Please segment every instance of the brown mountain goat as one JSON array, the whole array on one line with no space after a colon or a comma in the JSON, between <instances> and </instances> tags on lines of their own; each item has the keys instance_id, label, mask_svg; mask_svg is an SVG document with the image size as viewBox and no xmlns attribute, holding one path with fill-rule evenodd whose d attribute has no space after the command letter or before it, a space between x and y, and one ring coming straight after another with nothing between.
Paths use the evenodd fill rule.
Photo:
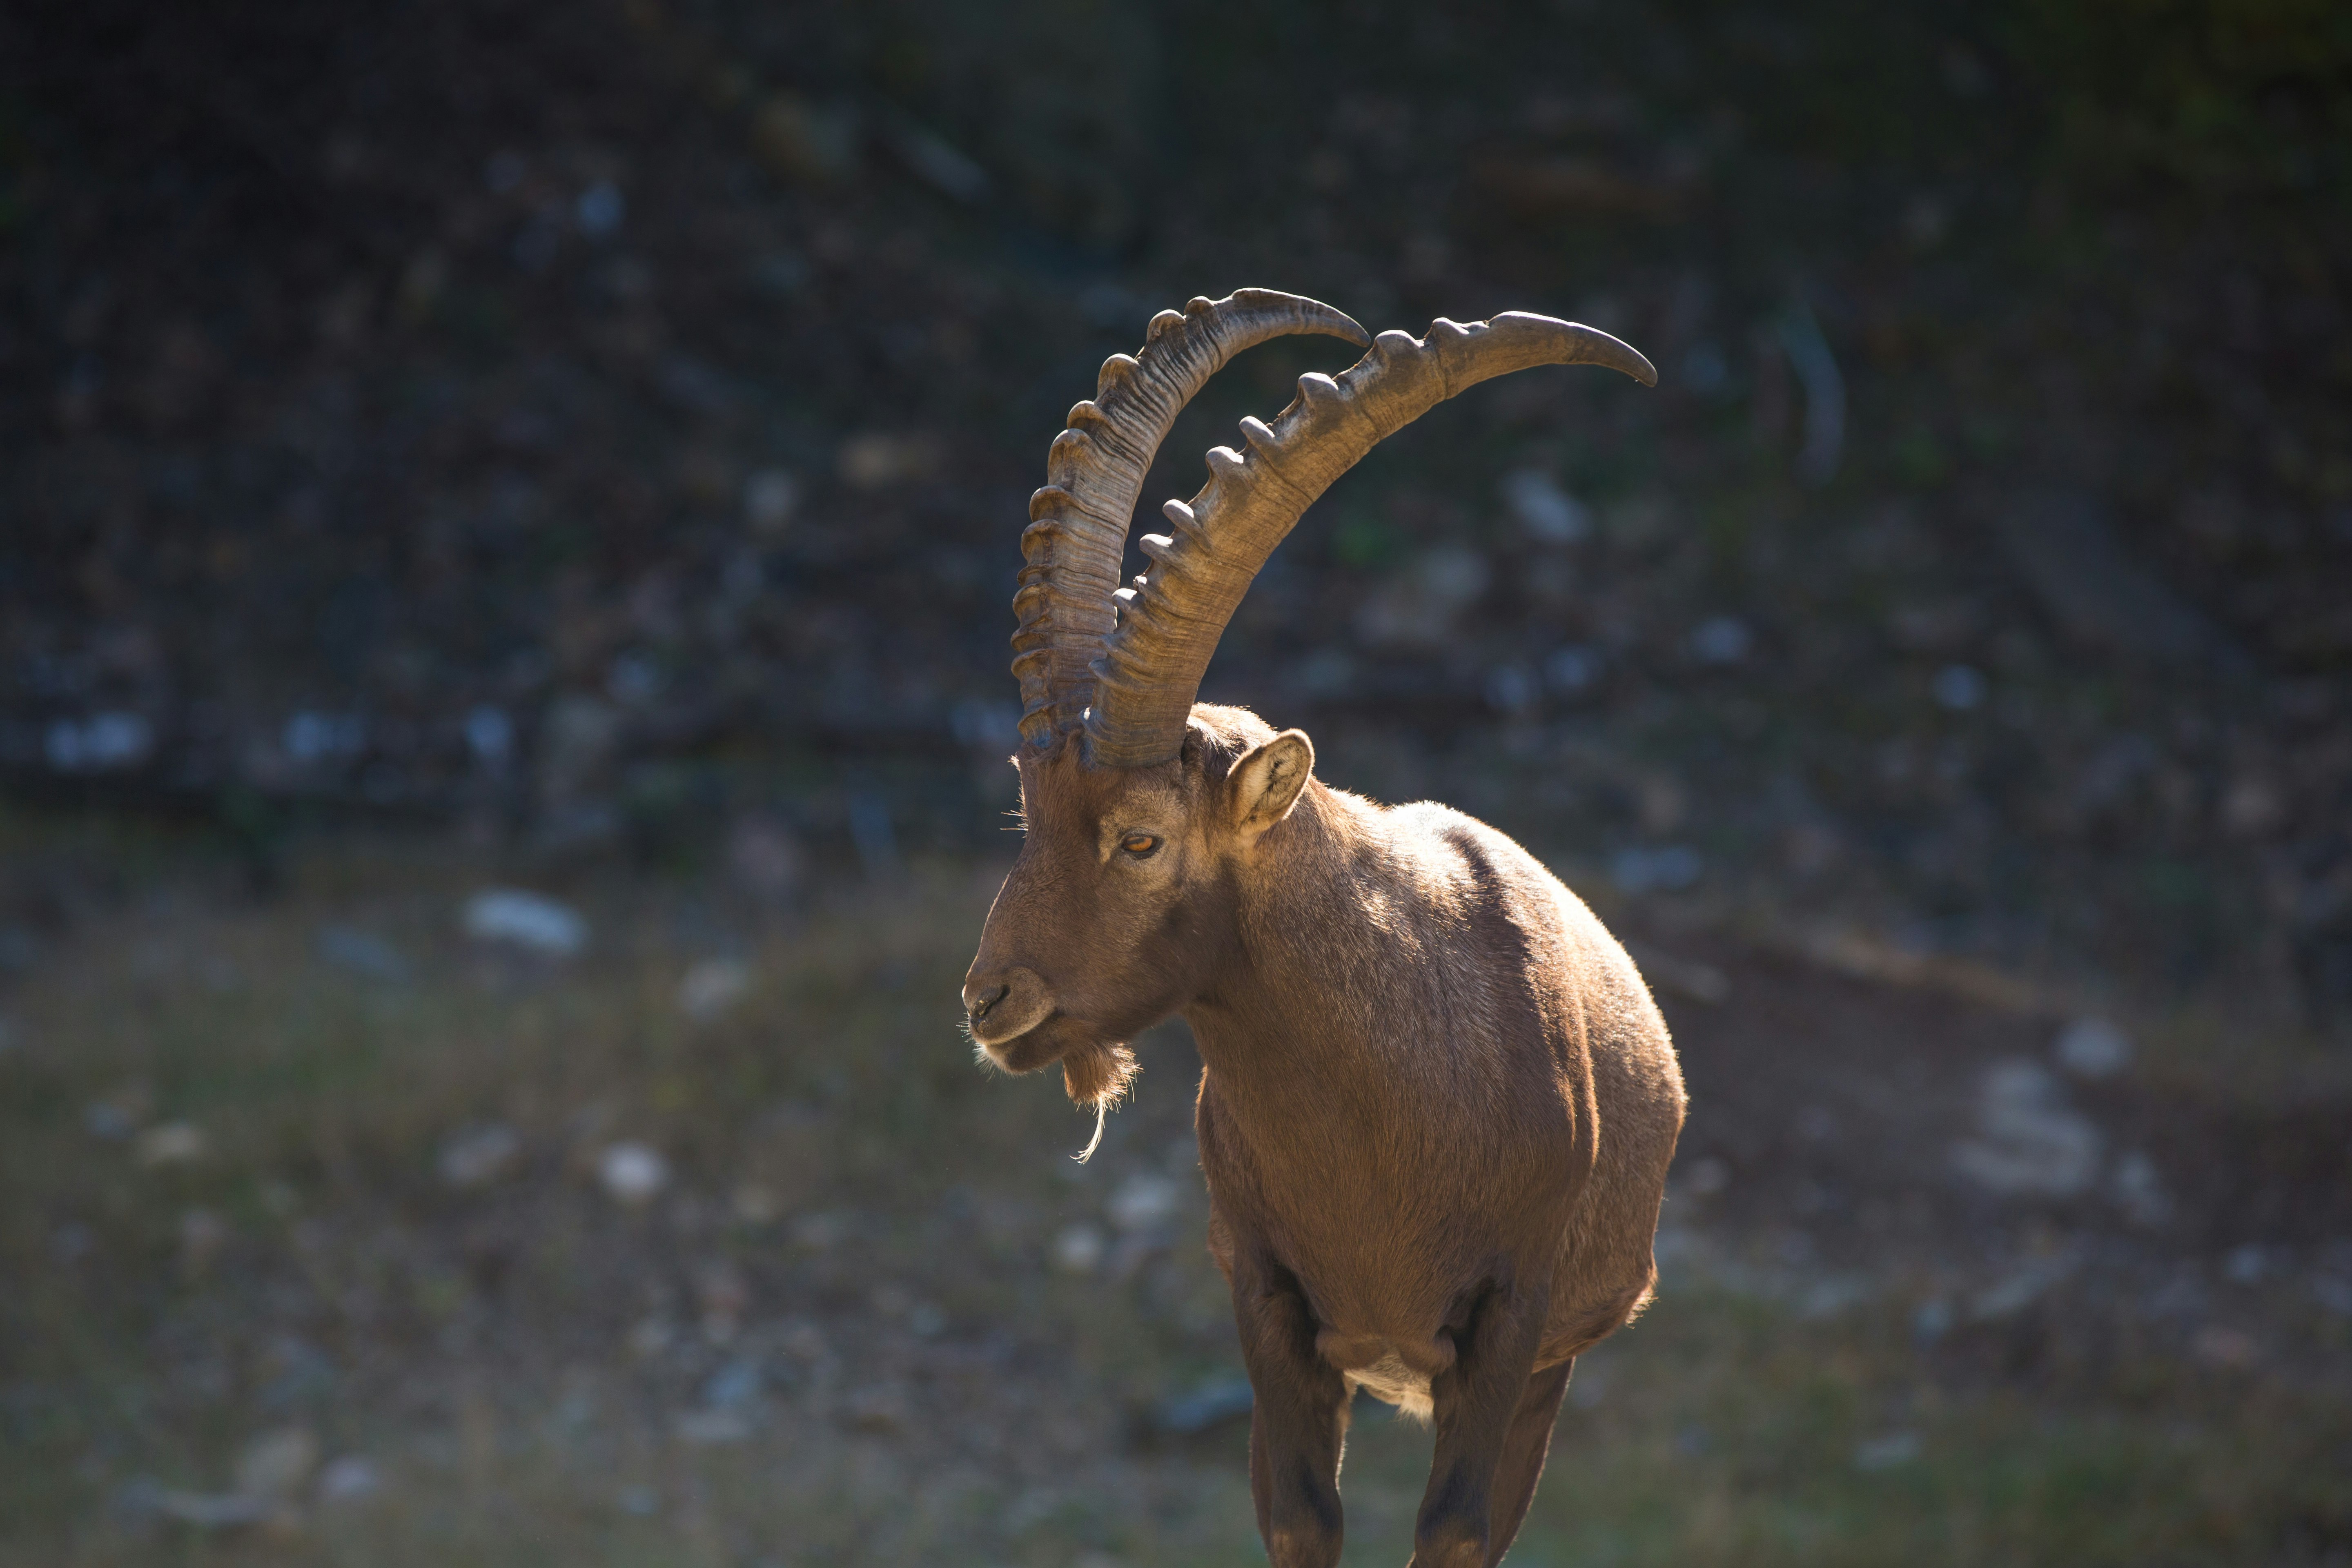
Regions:
<instances>
[{"instance_id":1,"label":"brown mountain goat","mask_svg":"<svg viewBox=\"0 0 2352 1568\"><path fill-rule=\"evenodd\" d=\"M1233 353L1286 331L1366 337L1339 311L1294 296L1248 289L1156 317L1139 357L1114 356L1057 442L1024 539L1015 665L1026 700L1019 767L1028 837L992 911L962 993L972 1036L992 1061L1018 1073L1061 1062L1072 1098L1099 1107L1119 1092L1134 1065L1124 1041L1173 1014L1189 1021L1204 1065L1195 1119L1211 1200L1211 1253L1230 1281L1255 1402L1249 1466L1260 1531L1279 1568L1328 1568L1341 1552L1338 1466L1356 1387L1435 1419L1435 1460L1416 1527L1415 1565L1470 1568L1500 1561L1530 1503L1575 1355L1627 1321L1652 1290L1654 1230L1685 1101L1668 1033L1634 966L1584 904L1504 835L1435 804L1388 809L1317 781L1307 736L1193 700L1217 638L1252 577L1307 505L1380 439L1474 382L1535 363L1601 363L1654 383L1649 363L1613 337L1526 314L1383 335L1340 377L1309 375L1275 426L1244 420L1249 455L1212 451L1210 483L1190 505L1168 503L1174 535L1144 539L1151 571L1113 595L1128 522L1145 469L1181 406Z\"/></svg>"}]
</instances>

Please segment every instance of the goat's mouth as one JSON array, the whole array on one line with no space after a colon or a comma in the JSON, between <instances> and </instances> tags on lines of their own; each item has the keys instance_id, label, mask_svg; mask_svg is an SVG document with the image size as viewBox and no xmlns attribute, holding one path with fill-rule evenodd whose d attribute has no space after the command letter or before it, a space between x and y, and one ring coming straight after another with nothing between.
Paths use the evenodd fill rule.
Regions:
<instances>
[{"instance_id":1,"label":"goat's mouth","mask_svg":"<svg viewBox=\"0 0 2352 1568\"><path fill-rule=\"evenodd\" d=\"M980 1043L980 1050L993 1065L1013 1075L1026 1074L1057 1064L1063 1068L1066 1091L1074 1103L1101 1111L1116 1102L1125 1092L1139 1069L1138 1058L1125 1043L1104 1038L1100 1031L1057 1011L1026 1032L1010 1039Z\"/></svg>"},{"instance_id":2,"label":"goat's mouth","mask_svg":"<svg viewBox=\"0 0 2352 1568\"><path fill-rule=\"evenodd\" d=\"M1094 1030L1056 1008L1018 1033L993 1038L977 1026L972 1035L982 1054L998 1068L1013 1074L1026 1074L1054 1064L1073 1050L1096 1042Z\"/></svg>"}]
</instances>

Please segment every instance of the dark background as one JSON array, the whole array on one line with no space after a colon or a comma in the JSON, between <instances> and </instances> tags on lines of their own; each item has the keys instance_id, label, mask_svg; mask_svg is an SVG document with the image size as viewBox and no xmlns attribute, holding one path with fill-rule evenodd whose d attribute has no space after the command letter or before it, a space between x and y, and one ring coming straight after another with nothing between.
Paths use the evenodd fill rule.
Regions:
<instances>
[{"instance_id":1,"label":"dark background","mask_svg":"<svg viewBox=\"0 0 2352 1568\"><path fill-rule=\"evenodd\" d=\"M663 791L713 787L688 761L736 743L871 759L936 756L1011 691L1000 671L1023 501L1062 413L1153 310L1253 281L1327 297L1378 329L1518 307L1596 318L1664 367L1656 395L1560 373L1437 414L1318 509L1230 639L1212 686L1290 721L1371 726L1438 756L1518 717L1646 753L1691 796L1678 832L1733 875L1797 835L1806 878L1885 900L1916 942L2032 958L2058 949L2193 985L2221 972L2315 1020L2352 1003L2351 767L2341 686L2352 652L2352 485L2346 419L2347 26L2332 6L2281 4L1932 7L1275 8L1244 18L1173 6L14 8L6 49L2 760L25 795L178 803L266 837L312 803L547 831L582 803L658 827ZM1356 611L1438 543L1482 556L1489 587L1423 646L1367 643ZM1259 354L1171 438L1146 502L1194 489L1199 452L1339 344ZM1814 321L1845 387L1843 446L1825 484L1794 473L1809 404L1782 342L1793 311ZM1528 464L1598 510L1593 539L1548 558L1497 506L1496 473ZM1509 825L1596 846L1645 831L1612 781L1551 768L1574 807ZM908 796L908 832L967 838L966 802ZM1565 643L1600 656L1588 690L1544 690L1544 658ZM787 475L798 504L757 527L745 500L761 472ZM1939 707L1933 677L1956 663L1984 677L1973 707ZM1751 635L1709 667L1690 637L1721 615ZM466 717L488 708L507 755L467 744Z\"/></svg>"},{"instance_id":2,"label":"dark background","mask_svg":"<svg viewBox=\"0 0 2352 1568\"><path fill-rule=\"evenodd\" d=\"M625 908L729 877L785 944L839 890L886 929L910 878L997 862L1015 706L1006 660L1018 532L1063 414L1157 310L1253 284L1316 295L1377 330L1531 309L1602 325L1659 364L1655 392L1590 370L1528 373L1443 406L1344 479L1280 550L1226 638L1205 692L1313 732L1327 778L1389 798L1446 798L1517 834L1683 973L1688 1006L1772 963L1839 985L1887 986L2039 1022L2115 1016L2170 1073L2160 1123L2211 1187L2174 1180L2188 1255L2274 1244L2322 1261L2352 1233L2342 1144L2352 972L2352 11L2317 0L1421 5L588 4L139 5L100 0L0 13L0 1003L40 1015L42 990L187 878L219 920L314 920L323 863L353 899L411 863L484 868ZM1201 482L1200 453L1347 351L1307 338L1255 350L1181 419L1146 488L1143 516ZM28 1126L78 1128L86 1093L68 1030L24 1027ZM2326 1560L2352 1535L2324 1508L2262 1549ZM1797 1015L1757 1028L1769 1061L1848 1026ZM1887 1059L1821 1043L1823 1073L1896 1084ZM1773 1156L1695 1121L1693 1136L1739 1172ZM58 1214L26 1202L21 1245L48 1258ZM135 1270L97 1292L152 1327ZM320 1163L327 1190L365 1191L378 1167Z\"/></svg>"}]
</instances>

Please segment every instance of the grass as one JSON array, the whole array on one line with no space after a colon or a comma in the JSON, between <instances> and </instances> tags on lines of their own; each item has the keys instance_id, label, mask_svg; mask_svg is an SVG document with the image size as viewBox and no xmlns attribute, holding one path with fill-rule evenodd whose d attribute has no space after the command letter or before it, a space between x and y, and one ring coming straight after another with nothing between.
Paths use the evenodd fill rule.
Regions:
<instances>
[{"instance_id":1,"label":"grass","mask_svg":"<svg viewBox=\"0 0 2352 1568\"><path fill-rule=\"evenodd\" d=\"M584 908L597 934L587 958L560 965L470 948L456 932L457 902L489 870L454 848L403 844L305 850L278 894L255 901L169 845L115 857L101 840L86 853L123 871L110 903L51 942L5 997L14 1046L0 1072L0 1563L972 1563L1171 1565L1256 1561L1239 1426L1156 1440L1143 1417L1156 1402L1236 1363L1186 1142L1191 1067L1180 1033L1148 1043L1144 1087L1090 1168L1067 1161L1087 1129L1045 1079L1007 1083L976 1070L954 1028L953 993L997 873L961 863L919 865L900 888L819 887L798 915L761 913L704 876L590 869L541 881ZM2120 1356L2097 1386L1950 1373L1914 1344L1906 1307L1889 1296L1817 1319L1695 1275L1584 1365L1515 1564L2341 1563L2352 1525L2352 1414L2286 1363L2229 1367ZM366 1455L383 1480L371 1499L331 1504L302 1485L271 1522L219 1531L160 1520L140 1503L158 1486L215 1494L256 1432L310 1430L325 1457ZM1405 1559L1428 1436L1364 1405L1345 1474L1352 1564ZM494 1120L517 1130L523 1153L500 1182L459 1192L435 1174L451 1132ZM667 1194L633 1211L599 1190L596 1152L623 1138L659 1148L677 1174ZM746 961L753 984L731 1012L698 1021L677 1005L681 974L715 952ZM352 975L318 955L327 923L365 928L404 955L405 981ZM755 1365L761 1391L727 1442L685 1436L730 1366ZM1164 1231L1118 1232L1106 1200L1134 1182L1173 1178L1179 1199ZM200 1158L142 1164L138 1132L181 1122L203 1131ZM1054 1262L1075 1225L1108 1237L1109 1262L1076 1272ZM712 1279L740 1278L737 1318L714 1317Z\"/></svg>"}]
</instances>

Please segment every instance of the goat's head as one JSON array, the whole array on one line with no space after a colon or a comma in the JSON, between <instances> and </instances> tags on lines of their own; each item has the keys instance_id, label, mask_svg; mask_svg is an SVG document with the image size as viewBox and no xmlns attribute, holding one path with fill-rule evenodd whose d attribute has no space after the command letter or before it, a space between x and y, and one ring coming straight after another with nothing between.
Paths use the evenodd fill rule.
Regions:
<instances>
[{"instance_id":1,"label":"goat's head","mask_svg":"<svg viewBox=\"0 0 2352 1568\"><path fill-rule=\"evenodd\" d=\"M1288 815L1311 773L1314 752L1305 734L1294 730L1280 734L1244 710L1196 706L1176 756L1167 762L1122 769L1089 765L1076 739L1017 758L1027 837L992 909L962 992L972 1037L991 1062L1020 1073L1060 1061L1071 1098L1091 1105L1118 1095L1133 1066L1123 1043L1200 994L1231 940L1235 896L1265 835Z\"/></svg>"},{"instance_id":2,"label":"goat's head","mask_svg":"<svg viewBox=\"0 0 2352 1568\"><path fill-rule=\"evenodd\" d=\"M1019 766L1028 839L990 915L963 995L972 1036L992 1061L1017 1072L1062 1062L1072 1098L1097 1106L1118 1094L1133 1067L1123 1042L1199 995L1233 941L1231 912L1244 874L1293 807L1311 772L1313 752L1303 732L1276 733L1244 711L1195 705L1199 685L1223 629L1258 569L1311 502L1380 441L1444 399L1497 374L1544 363L1603 363L1654 385L1654 371L1637 351L1590 327L1514 312L1466 327L1440 319L1422 340L1393 331L1373 340L1340 311L1296 296L1250 289L1156 316L1140 353L1106 362L1095 399L1076 404L1049 455L1049 483L1033 497L1017 595L1014 668L1024 700ZM1310 374L1274 425L1244 418L1245 455L1223 447L1209 453L1210 481L1192 501L1165 504L1172 532L1141 540L1152 567L1129 588L1117 587L1128 526L1146 470L1183 405L1235 352L1297 331L1343 336L1370 351L1339 377Z\"/></svg>"}]
</instances>

